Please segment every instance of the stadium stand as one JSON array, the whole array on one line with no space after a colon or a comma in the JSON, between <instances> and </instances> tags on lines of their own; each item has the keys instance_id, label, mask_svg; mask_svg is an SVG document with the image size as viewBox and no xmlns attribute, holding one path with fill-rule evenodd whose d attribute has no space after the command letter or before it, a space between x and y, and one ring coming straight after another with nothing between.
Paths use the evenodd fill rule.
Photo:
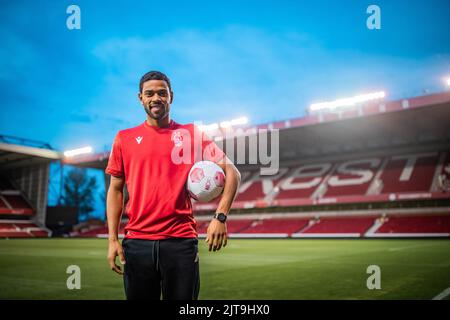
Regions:
<instances>
[{"instance_id":1,"label":"stadium stand","mask_svg":"<svg viewBox=\"0 0 450 320\"><path fill-rule=\"evenodd\" d=\"M29 212L30 214L34 212L30 205L25 199L22 195L11 195L3 194L3 201L8 204L9 204L10 209L11 207L10 212L13 213L18 211Z\"/></svg>"},{"instance_id":2,"label":"stadium stand","mask_svg":"<svg viewBox=\"0 0 450 320\"><path fill-rule=\"evenodd\" d=\"M309 227L301 232L303 234L318 236L316 235L335 235L339 236L343 235L360 237L374 224L375 218L373 217L345 217L331 218L326 217L315 220L313 220Z\"/></svg>"},{"instance_id":3,"label":"stadium stand","mask_svg":"<svg viewBox=\"0 0 450 320\"><path fill-rule=\"evenodd\" d=\"M363 213L349 216L344 212L330 217L329 213L317 213L311 214L307 217L294 214L286 218L277 217L277 214L261 214L256 217L245 218L246 214L237 217L230 216L226 226L230 237L265 237L284 238L288 237L299 238L328 238L332 237L341 238L355 238L366 237L370 238L383 237L450 237L450 212L437 213L429 213L425 212L412 214L407 210L402 213L385 214ZM108 230L106 225L95 224L90 226L85 225L77 231L70 234L74 237L96 237L103 238L107 237ZM205 237L210 220L206 217L198 217L197 230L200 237ZM119 232L123 238L126 222L122 222ZM5 225L4 230L16 227Z\"/></svg>"},{"instance_id":4,"label":"stadium stand","mask_svg":"<svg viewBox=\"0 0 450 320\"><path fill-rule=\"evenodd\" d=\"M438 215L425 214L418 216L389 216L376 232L374 236L388 236L394 234L398 236L450 236L450 214L446 215Z\"/></svg>"},{"instance_id":5,"label":"stadium stand","mask_svg":"<svg viewBox=\"0 0 450 320\"><path fill-rule=\"evenodd\" d=\"M106 224L104 223L99 224L98 222L94 222L92 223L81 223L78 225L74 227L74 231L70 233L70 236L75 237L94 237L103 238L107 237L108 233L108 228ZM119 229L119 234L122 238L124 234L124 228L126 224L126 222L122 222Z\"/></svg>"},{"instance_id":6,"label":"stadium stand","mask_svg":"<svg viewBox=\"0 0 450 320\"><path fill-rule=\"evenodd\" d=\"M0 214L21 217L26 216L28 217L34 215L34 210L29 202L22 193L21 191L14 187L14 185L6 178L2 176L0 186L1 186L0 197ZM35 223L30 220L14 220L0 219L0 238L23 238L44 237L48 237L50 234L49 230L40 227Z\"/></svg>"},{"instance_id":7,"label":"stadium stand","mask_svg":"<svg viewBox=\"0 0 450 320\"><path fill-rule=\"evenodd\" d=\"M45 227L45 220L47 204L47 196L49 176L49 166L52 161L60 159L60 154L54 150L47 144L37 141L2 135L0 135L0 238L26 238L47 237L51 236L51 231Z\"/></svg>"},{"instance_id":8,"label":"stadium stand","mask_svg":"<svg viewBox=\"0 0 450 320\"><path fill-rule=\"evenodd\" d=\"M28 220L0 220L0 238L25 238L48 237L51 235L50 231L37 225Z\"/></svg>"},{"instance_id":9,"label":"stadium stand","mask_svg":"<svg viewBox=\"0 0 450 320\"><path fill-rule=\"evenodd\" d=\"M0 214L17 214L32 215L34 212L29 202L20 190L16 187L4 176L0 176Z\"/></svg>"},{"instance_id":10,"label":"stadium stand","mask_svg":"<svg viewBox=\"0 0 450 320\"><path fill-rule=\"evenodd\" d=\"M238 233L250 227L251 225L254 221L253 219L236 219L238 220L231 219L227 224L227 229L229 233ZM198 221L197 224L197 232L200 234L206 234L208 225L209 225L210 220L205 220L207 221Z\"/></svg>"},{"instance_id":11,"label":"stadium stand","mask_svg":"<svg viewBox=\"0 0 450 320\"><path fill-rule=\"evenodd\" d=\"M227 223L229 236L254 237L402 237L410 236L438 237L449 237L450 197L450 91L426 95L390 101L369 102L341 112L332 111L242 128L230 135L219 130L207 133L227 152L228 145L234 146L241 135L248 139L258 130L279 129L279 171L273 175L262 175L261 165L237 164L242 176L241 185ZM193 203L199 236L204 236L213 211L217 208L217 200L210 203ZM70 160L70 164L82 167L105 169L108 159L108 151ZM108 230L104 226L79 234L95 236L104 235ZM235 139L232 144L223 143L231 139Z\"/></svg>"},{"instance_id":12,"label":"stadium stand","mask_svg":"<svg viewBox=\"0 0 450 320\"><path fill-rule=\"evenodd\" d=\"M254 220L251 225L247 228L241 231L242 233L251 234L285 234L288 236L291 234L299 231L306 227L309 221L308 219L289 219L271 218L266 219Z\"/></svg>"},{"instance_id":13,"label":"stadium stand","mask_svg":"<svg viewBox=\"0 0 450 320\"><path fill-rule=\"evenodd\" d=\"M296 166L281 169L279 175L266 177L254 174L247 180L243 182L235 201L243 206L262 200L269 203L306 203L319 199L334 198L333 202L374 201L383 201L392 195L401 194L405 196L419 192L432 193L436 187L433 183L433 179L440 168L438 161L440 156L448 156L449 152L435 153L409 154L399 154L388 157L378 156L366 157L333 163L319 161L313 165L304 165L300 163Z\"/></svg>"}]
</instances>

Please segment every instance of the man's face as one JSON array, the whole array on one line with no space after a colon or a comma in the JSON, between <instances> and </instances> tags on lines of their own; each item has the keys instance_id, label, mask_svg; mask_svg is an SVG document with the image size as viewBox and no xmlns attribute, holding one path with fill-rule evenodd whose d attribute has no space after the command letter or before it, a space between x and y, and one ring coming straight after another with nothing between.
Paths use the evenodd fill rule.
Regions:
<instances>
[{"instance_id":1,"label":"man's face","mask_svg":"<svg viewBox=\"0 0 450 320\"><path fill-rule=\"evenodd\" d=\"M147 114L152 118L156 120L160 120L168 116L170 109L170 105L172 101L172 94L169 89L168 84L163 80L150 80L143 83L142 93L139 93L139 98Z\"/></svg>"}]
</instances>

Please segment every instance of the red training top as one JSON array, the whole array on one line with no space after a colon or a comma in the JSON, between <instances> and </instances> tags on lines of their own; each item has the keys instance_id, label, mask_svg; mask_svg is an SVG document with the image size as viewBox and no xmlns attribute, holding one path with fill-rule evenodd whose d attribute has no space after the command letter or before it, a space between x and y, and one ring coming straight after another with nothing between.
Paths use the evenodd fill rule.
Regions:
<instances>
[{"instance_id":1,"label":"red training top","mask_svg":"<svg viewBox=\"0 0 450 320\"><path fill-rule=\"evenodd\" d=\"M124 178L129 195L125 211L130 220L125 228L125 238L134 238L156 240L174 237L187 238L197 237L196 228L196 222L193 216L191 200L186 189L186 184L188 173L195 162L203 160L218 162L224 157L223 151L193 124L182 125L171 120L168 126L163 128L151 126L146 122L136 127L119 131L115 138L105 173Z\"/></svg>"}]
</instances>

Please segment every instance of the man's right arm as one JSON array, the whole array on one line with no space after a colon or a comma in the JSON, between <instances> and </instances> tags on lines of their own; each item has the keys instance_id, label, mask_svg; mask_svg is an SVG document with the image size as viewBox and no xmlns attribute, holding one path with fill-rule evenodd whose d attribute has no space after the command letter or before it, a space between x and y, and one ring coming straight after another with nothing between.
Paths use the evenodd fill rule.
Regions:
<instances>
[{"instance_id":1,"label":"man's right arm","mask_svg":"<svg viewBox=\"0 0 450 320\"><path fill-rule=\"evenodd\" d=\"M109 235L108 239L109 243L108 256L108 261L112 270L119 274L124 274L120 266L116 265L116 257L119 256L120 263L125 265L125 260L122 247L119 241L118 235L122 211L123 209L123 197L124 179L122 178L111 176L110 186L107 195L107 215L108 231Z\"/></svg>"}]
</instances>

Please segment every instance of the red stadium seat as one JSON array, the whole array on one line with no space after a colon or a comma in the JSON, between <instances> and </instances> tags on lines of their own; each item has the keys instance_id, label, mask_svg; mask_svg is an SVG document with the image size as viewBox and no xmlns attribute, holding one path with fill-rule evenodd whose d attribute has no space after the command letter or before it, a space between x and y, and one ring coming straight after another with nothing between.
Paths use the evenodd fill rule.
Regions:
<instances>
[{"instance_id":1,"label":"red stadium seat","mask_svg":"<svg viewBox=\"0 0 450 320\"><path fill-rule=\"evenodd\" d=\"M420 193L427 194L431 192L438 193L437 181L433 184L435 178L440 174L446 175L446 179L450 182L450 153L448 151L443 165L439 165L439 159L446 154L437 152L428 153L413 153L388 156L381 154L379 156L373 155L365 157L351 158L337 162L318 161L313 164L301 165L282 168L276 176L259 176L257 171L247 176L242 182L234 204L235 208L245 208L253 206L270 206L272 202L278 205L297 205L312 204L317 200L331 198L336 203L387 201L393 196L397 199L402 197L406 199L409 195L414 198ZM437 171L441 168L441 173Z\"/></svg>"},{"instance_id":2,"label":"red stadium seat","mask_svg":"<svg viewBox=\"0 0 450 320\"><path fill-rule=\"evenodd\" d=\"M272 219L267 219L256 221L248 228L243 231L245 233L264 233L271 234L284 233L291 234L295 232L298 232L304 228L308 223L310 219L301 219L287 218L283 219L277 218L270 218Z\"/></svg>"},{"instance_id":3,"label":"red stadium seat","mask_svg":"<svg viewBox=\"0 0 450 320\"><path fill-rule=\"evenodd\" d=\"M423 215L421 216L394 216L388 217L388 220L378 229L376 233L411 233L409 234L418 233L450 233L450 215Z\"/></svg>"},{"instance_id":4,"label":"red stadium seat","mask_svg":"<svg viewBox=\"0 0 450 320\"><path fill-rule=\"evenodd\" d=\"M318 222L312 225L301 233L311 234L309 233L334 234L347 234L349 233L354 234L356 233L362 235L374 224L375 217L341 217L335 218L325 217L320 219Z\"/></svg>"},{"instance_id":5,"label":"red stadium seat","mask_svg":"<svg viewBox=\"0 0 450 320\"><path fill-rule=\"evenodd\" d=\"M431 185L437 164L438 157L437 153L429 153L431 154L415 155L410 155L398 157L391 157L380 178L383 182L384 186L382 190L383 193L398 193L407 192L430 191Z\"/></svg>"},{"instance_id":6,"label":"red stadium seat","mask_svg":"<svg viewBox=\"0 0 450 320\"><path fill-rule=\"evenodd\" d=\"M26 201L21 195L3 195L3 196L8 203L10 204L13 209L31 209L30 205Z\"/></svg>"},{"instance_id":7,"label":"red stadium seat","mask_svg":"<svg viewBox=\"0 0 450 320\"><path fill-rule=\"evenodd\" d=\"M10 222L0 220L0 238L4 237L11 238L37 237L48 237L49 233L45 230L39 227L38 225L27 220Z\"/></svg>"}]
</instances>

